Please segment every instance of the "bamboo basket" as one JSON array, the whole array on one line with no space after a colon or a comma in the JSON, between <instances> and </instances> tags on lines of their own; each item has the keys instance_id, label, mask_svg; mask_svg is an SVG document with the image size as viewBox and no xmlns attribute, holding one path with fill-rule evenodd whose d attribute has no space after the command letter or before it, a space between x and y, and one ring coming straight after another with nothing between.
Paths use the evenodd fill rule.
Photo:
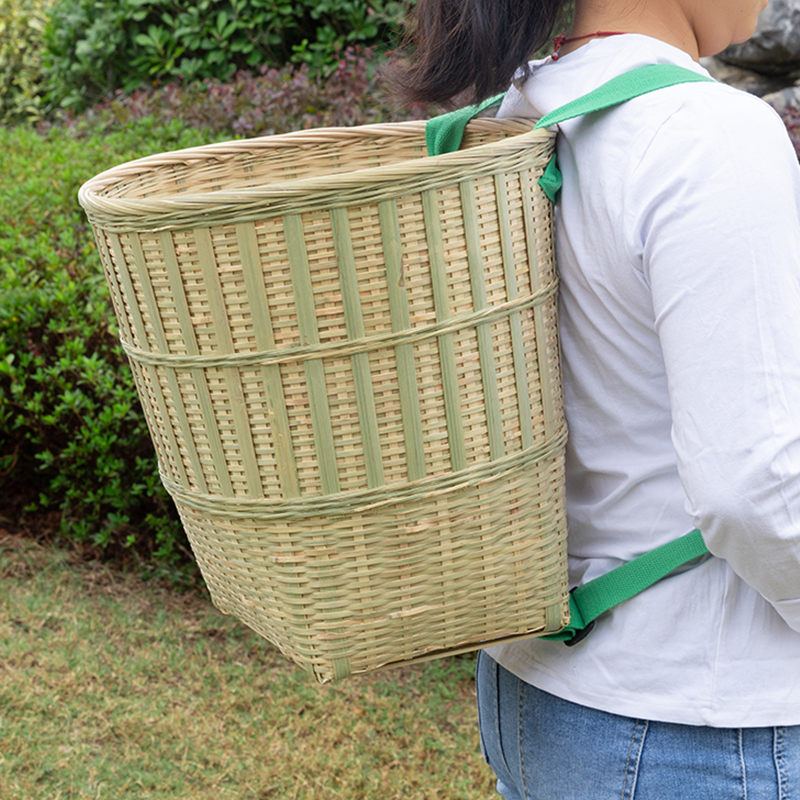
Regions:
<instances>
[{"instance_id":1,"label":"bamboo basket","mask_svg":"<svg viewBox=\"0 0 800 800\"><path fill-rule=\"evenodd\" d=\"M451 654L560 629L568 622L563 481L564 423L560 385L551 206L536 182L552 154L553 135L520 121L479 119L470 123L461 151L428 159L423 122L311 131L206 146L141 159L104 172L81 187L80 200L94 228L121 333L159 460L161 479L174 499L214 603L261 634L323 682L385 666Z\"/></svg>"}]
</instances>

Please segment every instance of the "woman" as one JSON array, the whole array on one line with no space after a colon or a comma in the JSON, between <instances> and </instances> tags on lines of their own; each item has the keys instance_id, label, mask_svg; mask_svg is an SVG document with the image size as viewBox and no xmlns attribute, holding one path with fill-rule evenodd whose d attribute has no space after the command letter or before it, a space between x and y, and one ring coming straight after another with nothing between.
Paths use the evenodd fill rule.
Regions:
<instances>
[{"instance_id":1,"label":"woman","mask_svg":"<svg viewBox=\"0 0 800 800\"><path fill-rule=\"evenodd\" d=\"M666 88L559 127L557 150L564 181L555 213L565 400L570 434L567 458L567 498L571 583L578 585L697 527L713 555L672 575L599 619L593 632L576 647L538 640L496 646L480 655L477 677L482 747L506 800L541 800L800 798L800 168L779 116L759 99L720 84L700 82ZM537 118L628 70L650 63L670 63L704 73L697 60L751 36L764 0L576 0L574 23L555 54L519 70L499 114ZM531 53L543 45L560 9L554 0L419 0L415 59L400 77L407 98L441 101L470 87L478 100L504 88Z\"/></svg>"}]
</instances>

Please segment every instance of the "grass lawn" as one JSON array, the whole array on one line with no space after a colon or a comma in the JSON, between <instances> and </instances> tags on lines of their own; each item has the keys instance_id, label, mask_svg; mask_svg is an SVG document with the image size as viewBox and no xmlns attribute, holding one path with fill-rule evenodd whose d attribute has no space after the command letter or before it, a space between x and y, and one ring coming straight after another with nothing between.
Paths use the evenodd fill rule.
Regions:
<instances>
[{"instance_id":1,"label":"grass lawn","mask_svg":"<svg viewBox=\"0 0 800 800\"><path fill-rule=\"evenodd\" d=\"M217 612L203 595L177 593L6 533L0 530L0 800L85 800L89 798L295 800L423 798L427 800L492 798L494 778L480 757L472 676L473 658L463 657L390 670L322 687L236 621Z\"/></svg>"}]
</instances>

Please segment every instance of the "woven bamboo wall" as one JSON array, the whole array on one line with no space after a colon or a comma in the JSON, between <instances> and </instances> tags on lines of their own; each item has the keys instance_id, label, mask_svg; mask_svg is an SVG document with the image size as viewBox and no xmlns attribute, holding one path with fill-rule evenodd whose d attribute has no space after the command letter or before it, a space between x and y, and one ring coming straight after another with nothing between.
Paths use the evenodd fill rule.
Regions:
<instances>
[{"instance_id":1,"label":"woven bamboo wall","mask_svg":"<svg viewBox=\"0 0 800 800\"><path fill-rule=\"evenodd\" d=\"M434 159L424 158L424 127L418 123L305 133L210 146L133 162L103 174L82 188L81 198L96 232L125 348L130 358L166 485L175 499L213 598L324 680L390 663L476 647L480 642L558 629L566 622L563 486L564 424L560 390L551 207L536 183L552 151L552 136L517 121L480 120L471 124L463 151Z\"/></svg>"}]
</instances>

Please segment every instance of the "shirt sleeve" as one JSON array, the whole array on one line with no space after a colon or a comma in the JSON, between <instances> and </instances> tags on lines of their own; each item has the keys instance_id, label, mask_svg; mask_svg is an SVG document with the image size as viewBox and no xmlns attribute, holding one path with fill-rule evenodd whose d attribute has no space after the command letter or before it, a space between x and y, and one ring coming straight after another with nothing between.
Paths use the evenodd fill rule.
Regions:
<instances>
[{"instance_id":1,"label":"shirt sleeve","mask_svg":"<svg viewBox=\"0 0 800 800\"><path fill-rule=\"evenodd\" d=\"M633 169L624 210L632 257L651 289L656 330L663 352L672 409L672 437L688 507L712 554L726 560L734 571L768 600L789 626L800 633L800 167L782 121L765 103L751 96L713 87L695 94L658 131Z\"/></svg>"}]
</instances>

